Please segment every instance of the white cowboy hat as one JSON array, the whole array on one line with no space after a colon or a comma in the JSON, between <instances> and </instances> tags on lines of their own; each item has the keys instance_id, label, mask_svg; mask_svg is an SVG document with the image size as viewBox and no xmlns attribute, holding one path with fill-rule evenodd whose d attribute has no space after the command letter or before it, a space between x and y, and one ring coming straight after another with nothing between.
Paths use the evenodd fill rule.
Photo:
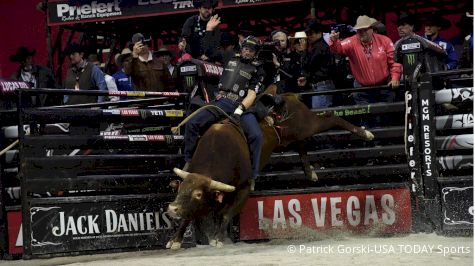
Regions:
<instances>
[{"instance_id":1,"label":"white cowboy hat","mask_svg":"<svg viewBox=\"0 0 475 266\"><path fill-rule=\"evenodd\" d=\"M303 31L299 31L301 32L296 32L294 36L293 37L291 36L290 35L289 39L294 39L307 38L307 36L305 32Z\"/></svg>"},{"instance_id":2,"label":"white cowboy hat","mask_svg":"<svg viewBox=\"0 0 475 266\"><path fill-rule=\"evenodd\" d=\"M371 27L374 22L376 22L376 20L365 15L361 16L360 15L357 19L356 24L353 28L356 30L361 29L367 28Z\"/></svg>"}]
</instances>

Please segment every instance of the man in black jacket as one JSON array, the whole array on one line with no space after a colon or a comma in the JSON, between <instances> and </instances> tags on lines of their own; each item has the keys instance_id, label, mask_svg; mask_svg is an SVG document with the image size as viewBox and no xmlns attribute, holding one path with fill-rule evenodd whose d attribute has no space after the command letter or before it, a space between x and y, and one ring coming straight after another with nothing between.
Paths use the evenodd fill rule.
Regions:
<instances>
[{"instance_id":1,"label":"man in black jacket","mask_svg":"<svg viewBox=\"0 0 475 266\"><path fill-rule=\"evenodd\" d=\"M217 18L217 16L213 16L214 9L217 5L217 0L203 0L201 1L193 1L194 6L199 9L199 14L189 17L184 24L182 29L181 40L182 45L186 46L186 50L192 57L196 59L207 60L210 56L211 51L206 51L203 42L205 35L212 35L214 39L220 40L220 32L219 27L215 27L212 29L208 29L207 26L208 23L212 17Z\"/></svg>"},{"instance_id":2,"label":"man in black jacket","mask_svg":"<svg viewBox=\"0 0 475 266\"><path fill-rule=\"evenodd\" d=\"M52 72L49 68L33 63L33 57L37 51L33 50L31 51L26 47L22 46L17 49L16 54L10 56L10 61L20 63L18 70L12 75L11 79L27 82L31 88L44 88L53 89L58 88ZM57 105L61 104L61 99L52 95L43 94L39 96L31 96L31 105L34 106Z\"/></svg>"},{"instance_id":3,"label":"man in black jacket","mask_svg":"<svg viewBox=\"0 0 475 266\"><path fill-rule=\"evenodd\" d=\"M309 46L307 51L306 42L304 45L305 50L304 57L304 66L305 78L300 78L299 81L300 85L306 85L310 86L312 90L317 92L330 90L334 90L335 88L332 78L332 71L334 67L334 59L328 45L323 38L323 34L324 28L318 20L311 20L306 29L306 34L307 32ZM320 96L312 96L312 108L322 108L331 106L333 103L333 97L330 95L324 95Z\"/></svg>"}]
</instances>

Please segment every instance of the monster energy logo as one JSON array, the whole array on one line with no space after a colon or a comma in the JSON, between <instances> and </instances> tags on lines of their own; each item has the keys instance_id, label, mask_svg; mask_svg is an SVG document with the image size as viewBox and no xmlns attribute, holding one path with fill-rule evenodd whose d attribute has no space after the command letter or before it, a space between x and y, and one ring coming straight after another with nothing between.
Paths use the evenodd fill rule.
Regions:
<instances>
[{"instance_id":1,"label":"monster energy logo","mask_svg":"<svg viewBox=\"0 0 475 266\"><path fill-rule=\"evenodd\" d=\"M415 54L413 53L409 54L406 54L406 59L408 64L410 65L414 65L415 61Z\"/></svg>"},{"instance_id":2,"label":"monster energy logo","mask_svg":"<svg viewBox=\"0 0 475 266\"><path fill-rule=\"evenodd\" d=\"M187 87L192 87L194 84L194 77L192 76L186 76L185 79L185 83Z\"/></svg>"}]
</instances>

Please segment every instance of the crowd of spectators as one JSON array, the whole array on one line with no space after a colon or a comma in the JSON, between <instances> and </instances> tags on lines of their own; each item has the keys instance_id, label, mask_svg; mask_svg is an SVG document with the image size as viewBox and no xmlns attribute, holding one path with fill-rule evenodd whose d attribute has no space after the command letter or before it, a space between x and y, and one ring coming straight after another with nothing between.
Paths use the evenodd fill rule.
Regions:
<instances>
[{"instance_id":1,"label":"crowd of spectators","mask_svg":"<svg viewBox=\"0 0 475 266\"><path fill-rule=\"evenodd\" d=\"M312 91L319 92L351 87L381 86L381 90L353 93L350 99L356 104L365 104L377 102L391 102L395 100L402 78L402 65L394 60L394 47L393 40L386 36L386 28L384 24L371 17L362 14L353 25L324 25L317 19L310 20L302 30L292 33L278 27L268 36L259 36L262 41L258 59L262 61L265 74L263 85L277 84L279 93ZM62 88L75 90L134 91L170 91L179 90L180 84L177 65L184 61L192 58L224 66L239 50L243 39L254 34L250 25L224 31L220 31L221 17L214 13L218 1L212 0L195 1L198 13L190 16L184 23L176 51L172 51L164 46L156 51L150 50L151 38L140 33L133 34L128 46L116 55L114 61L117 66L117 73L106 74L101 66L102 59L95 55L86 55L84 47L73 43L65 50L70 62L63 84L56 84L51 70L33 63L32 58L36 52L21 46L9 59L21 65L12 78L28 82L34 88ZM441 36L439 32L451 26L451 22L445 19L439 14L433 14L423 19L404 12L396 22L400 38L406 38L423 31L421 36L444 48L447 54L444 64L447 70L462 68L473 67L473 17L468 14L456 25L461 29L461 36L452 43ZM61 100L41 98L32 100L35 106L100 102L106 100L116 101L120 99L91 96L75 96L66 96ZM338 105L338 94L313 96L308 104L311 108L323 108Z\"/></svg>"}]
</instances>

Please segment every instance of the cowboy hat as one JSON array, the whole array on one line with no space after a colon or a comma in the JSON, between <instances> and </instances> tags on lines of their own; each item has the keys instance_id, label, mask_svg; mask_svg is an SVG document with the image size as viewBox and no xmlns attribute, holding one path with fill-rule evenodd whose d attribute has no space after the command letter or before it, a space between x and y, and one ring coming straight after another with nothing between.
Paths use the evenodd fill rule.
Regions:
<instances>
[{"instance_id":1,"label":"cowboy hat","mask_svg":"<svg viewBox=\"0 0 475 266\"><path fill-rule=\"evenodd\" d=\"M159 56L168 55L171 57L173 57L173 54L168 48L164 47L163 47L158 50L159 51L154 52L154 56L159 57Z\"/></svg>"},{"instance_id":2,"label":"cowboy hat","mask_svg":"<svg viewBox=\"0 0 475 266\"><path fill-rule=\"evenodd\" d=\"M365 15L361 16L360 15L357 19L356 24L353 28L356 30L361 29L369 28L373 25L372 24L376 22L376 20Z\"/></svg>"},{"instance_id":3,"label":"cowboy hat","mask_svg":"<svg viewBox=\"0 0 475 266\"><path fill-rule=\"evenodd\" d=\"M203 6L203 7L208 8L216 8L218 4L217 0L195 0L193 1L193 5L195 8L199 8Z\"/></svg>"},{"instance_id":4,"label":"cowboy hat","mask_svg":"<svg viewBox=\"0 0 475 266\"><path fill-rule=\"evenodd\" d=\"M414 15L407 13L401 13L397 20L393 21L396 25L400 26L404 24L408 24L413 26L415 30L417 27L418 29L418 21Z\"/></svg>"},{"instance_id":5,"label":"cowboy hat","mask_svg":"<svg viewBox=\"0 0 475 266\"><path fill-rule=\"evenodd\" d=\"M307 36L305 32L306 31L300 31L298 32L297 32L293 35L295 36L290 36L289 39L296 39L307 38Z\"/></svg>"},{"instance_id":6,"label":"cowboy hat","mask_svg":"<svg viewBox=\"0 0 475 266\"><path fill-rule=\"evenodd\" d=\"M321 24L319 19L313 19L311 20L310 20L306 28L305 27L305 32L312 31L316 32L316 33L320 32L324 32L328 31L328 27L325 26Z\"/></svg>"},{"instance_id":7,"label":"cowboy hat","mask_svg":"<svg viewBox=\"0 0 475 266\"><path fill-rule=\"evenodd\" d=\"M124 48L121 52L120 54L116 54L115 58L115 62L121 64L128 56L132 55L132 51L128 48Z\"/></svg>"},{"instance_id":8,"label":"cowboy hat","mask_svg":"<svg viewBox=\"0 0 475 266\"><path fill-rule=\"evenodd\" d=\"M85 48L81 45L77 43L70 43L66 48L64 52L66 56L67 55L70 55L77 52L78 53L85 53Z\"/></svg>"},{"instance_id":9,"label":"cowboy hat","mask_svg":"<svg viewBox=\"0 0 475 266\"><path fill-rule=\"evenodd\" d=\"M29 49L24 46L22 46L17 49L16 54L14 54L9 57L10 61L15 62L21 62L25 60L28 56L33 56L36 54L36 50L31 50L33 51L27 50Z\"/></svg>"}]
</instances>

